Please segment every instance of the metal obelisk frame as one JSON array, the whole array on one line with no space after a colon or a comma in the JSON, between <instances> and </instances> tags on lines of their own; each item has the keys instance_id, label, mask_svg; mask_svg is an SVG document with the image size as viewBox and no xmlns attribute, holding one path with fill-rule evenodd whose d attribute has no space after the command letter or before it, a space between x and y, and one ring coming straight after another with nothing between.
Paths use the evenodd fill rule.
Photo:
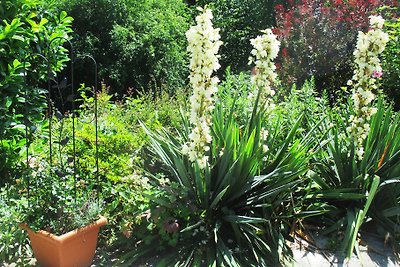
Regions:
<instances>
[{"instance_id":1,"label":"metal obelisk frame","mask_svg":"<svg viewBox=\"0 0 400 267\"><path fill-rule=\"evenodd\" d=\"M61 139L61 134L58 141L54 141L53 130L53 120L55 115L61 121L67 112L66 105L69 105L68 111L69 111L72 123L71 142L72 140L72 155L68 157L68 163L72 164L72 173L74 188L74 195L76 200L77 184L77 179L78 171L76 149L76 129L77 117L76 102L78 94L75 87L74 72L74 63L79 60L90 60L94 69L93 85L94 111L95 141L95 178L98 185L99 183L99 161L98 138L98 110L97 101L98 85L97 64L95 59L91 56L87 55L79 56L75 56L73 45L69 40L59 37L53 40L49 45L51 48L51 43L57 39L64 39L66 44L68 44L69 60L67 64L69 68L69 74L60 82L58 78L58 74L54 73L52 66L52 62L45 56L41 54L34 54L25 59L23 63L24 68L25 90L25 112L24 117L26 144L26 168L25 177L27 185L27 190L28 198L31 191L35 189L32 182L32 178L29 171L30 148L32 136L33 126L30 120L31 101L30 100L31 96L29 90L29 85L37 85L40 81L29 81L29 72L31 71L28 66L31 66L30 62L35 59L41 63L47 65L47 107L46 118L48 122L49 176L56 175L60 177L67 175L53 169L54 160L53 155L53 146L55 142L59 144L67 143L71 140L67 137ZM97 199L99 199L99 187L97 187ZM66 91L69 91L66 100L64 97ZM55 92L51 91L56 88ZM55 100L58 96L58 101Z\"/></svg>"}]
</instances>

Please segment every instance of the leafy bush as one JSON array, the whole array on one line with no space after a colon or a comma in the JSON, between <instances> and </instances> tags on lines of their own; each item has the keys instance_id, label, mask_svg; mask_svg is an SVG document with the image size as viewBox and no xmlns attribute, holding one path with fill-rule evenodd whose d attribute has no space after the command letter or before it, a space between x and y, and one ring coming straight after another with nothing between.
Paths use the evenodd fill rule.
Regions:
<instances>
[{"instance_id":1,"label":"leafy bush","mask_svg":"<svg viewBox=\"0 0 400 267\"><path fill-rule=\"evenodd\" d=\"M301 84L311 76L315 77L316 84L319 90L329 89L330 95L334 95L339 88L344 85L343 81L351 79L352 55L358 30L365 30L368 26L368 17L381 5L395 5L395 1L374 1L368 0L346 1L322 0L315 1L305 0L287 2L288 5L276 5L277 19L277 27L276 32L280 37L282 42L281 59L279 66L281 80L287 85L294 83Z\"/></svg>"},{"instance_id":2,"label":"leafy bush","mask_svg":"<svg viewBox=\"0 0 400 267\"><path fill-rule=\"evenodd\" d=\"M124 247L131 246L140 238L155 231L140 226L141 215L152 207L158 206L154 201L162 198L163 193L162 189L157 189L142 173L141 169L145 165L155 170L160 168L150 156L146 148L149 140L143 129L139 126L139 121L145 122L152 129L157 129L163 126L170 129L172 125L179 125L179 105L184 105L184 92L172 97L163 92L156 100L149 94L144 94L139 97L127 96L124 101L114 102L106 86L102 84L101 91L97 94L98 120L98 136L99 174L98 181L95 176L96 170L96 159L94 109L95 101L91 88L81 87L80 92L80 107L75 125L75 146L77 168L78 188L83 188L97 190L104 198L104 210L110 224L101 232L107 236L107 245ZM64 133L53 138L59 142L66 136L72 136L72 118L67 114L63 115L59 114L53 121L53 133L58 132L61 128ZM43 157L48 153L48 145L45 140L36 139L31 149ZM48 184L47 186L54 187L53 191L59 192L59 197L63 197L62 191L64 187ZM64 152L69 155L73 154L73 146L69 145L64 148ZM128 232L132 232L131 238L127 238Z\"/></svg>"},{"instance_id":3,"label":"leafy bush","mask_svg":"<svg viewBox=\"0 0 400 267\"><path fill-rule=\"evenodd\" d=\"M390 40L386 46L385 50L382 57L382 64L384 75L383 73L382 86L384 89L384 93L388 95L394 102L395 109L400 110L400 105L399 101L395 101L400 98L400 86L398 81L400 80L400 18L395 19L393 18L388 20L385 25L386 27L386 31L389 35Z\"/></svg>"},{"instance_id":4,"label":"leafy bush","mask_svg":"<svg viewBox=\"0 0 400 267\"><path fill-rule=\"evenodd\" d=\"M304 116L301 126L305 131L309 131L323 120L325 120L325 118L331 109L329 104L328 97L324 93L320 97L315 86L315 81L313 77L309 80L306 80L302 87L298 88L296 85L293 85L289 94L283 97L283 101L279 105L279 110L283 115L285 123L289 126L294 124L300 116ZM317 136L317 131L312 133Z\"/></svg>"},{"instance_id":5,"label":"leafy bush","mask_svg":"<svg viewBox=\"0 0 400 267\"><path fill-rule=\"evenodd\" d=\"M18 222L22 221L23 215L23 207L27 205L26 199L21 199L16 187L8 185L0 189L0 263L7 262L9 263L14 262L18 259L24 260L24 258L30 255L27 236L18 226Z\"/></svg>"},{"instance_id":6,"label":"leafy bush","mask_svg":"<svg viewBox=\"0 0 400 267\"><path fill-rule=\"evenodd\" d=\"M244 125L247 120L245 114L249 114L252 110L254 104L252 99L248 97L253 91L250 79L250 75L245 72L241 72L238 74L233 74L229 67L225 73L225 79L219 84L218 88L218 92L217 96L219 101L223 102L225 108L228 108L235 104L235 109L232 111L235 118L241 125Z\"/></svg>"},{"instance_id":7,"label":"leafy bush","mask_svg":"<svg viewBox=\"0 0 400 267\"><path fill-rule=\"evenodd\" d=\"M108 237L108 245L113 249L117 249L126 253L118 257L122 261L130 258L138 252L135 249L140 243L149 244L157 240L162 240L154 250L160 252L167 246L175 246L178 241L179 234L176 230L177 223L177 218L188 217L192 209L187 205L191 202L178 184L170 181L164 177L154 176L153 175L147 176L136 172L132 175L125 177L118 182L107 182L103 184L103 190L109 197L107 209L108 210L110 226Z\"/></svg>"},{"instance_id":8,"label":"leafy bush","mask_svg":"<svg viewBox=\"0 0 400 267\"><path fill-rule=\"evenodd\" d=\"M30 185L30 194L27 198L28 203L25 207L21 222L27 224L29 228L35 231L41 230L45 230L56 235L61 235L82 227L94 222L99 219L99 214L103 213L103 204L98 194L91 194L92 186L86 186L84 180L76 181L71 174L63 176L58 172L59 175L50 175L48 170L42 173L38 172L32 178L32 182Z\"/></svg>"},{"instance_id":9,"label":"leafy bush","mask_svg":"<svg viewBox=\"0 0 400 267\"><path fill-rule=\"evenodd\" d=\"M171 92L185 84L187 59L185 51L186 43L184 36L190 19L186 6L181 0L164 0L160 1L146 0L141 1L127 0L75 0L71 1L58 0L53 8L65 10L75 18L73 26L74 32L74 45L79 54L90 54L96 59L99 65L99 75L111 88L112 92L117 92L121 98L131 88L138 90L144 89L148 91L155 88L165 89ZM86 81L90 75L84 66L77 64L76 68L79 74L79 80Z\"/></svg>"},{"instance_id":10,"label":"leafy bush","mask_svg":"<svg viewBox=\"0 0 400 267\"><path fill-rule=\"evenodd\" d=\"M85 176L78 172L74 162L77 162L74 154L69 152L74 146L74 142L70 141L73 137L65 126L66 119L53 117L53 124L58 127L51 128L52 145L41 140L37 141L37 145L31 146L29 152L22 181L24 182L19 184L23 193L21 197L27 199L27 204L23 210L24 212L20 222L26 223L29 228L35 230L45 230L55 234L60 235L89 224L97 220L102 210L102 204L100 192L95 195L91 192L96 187L93 177L97 173L93 172L89 176Z\"/></svg>"},{"instance_id":11,"label":"leafy bush","mask_svg":"<svg viewBox=\"0 0 400 267\"><path fill-rule=\"evenodd\" d=\"M62 11L59 15L51 14L43 10L38 0L23 0L11 1L1 1L0 12L1 19L0 26L0 55L2 59L0 63L0 151L1 158L0 171L1 177L7 177L11 168L15 168L15 163L18 158L18 153L25 144L21 139L25 136L24 124L31 128L33 122L41 120L46 103L45 92L37 86L48 77L48 63L51 67L51 71L60 71L68 58L66 49L62 47L71 31L72 18ZM47 58L47 63L37 54L41 54Z\"/></svg>"},{"instance_id":12,"label":"leafy bush","mask_svg":"<svg viewBox=\"0 0 400 267\"><path fill-rule=\"evenodd\" d=\"M112 95L110 95L106 86L102 83L102 89L97 95L98 119L98 137L99 173L101 177L117 182L125 177L129 177L137 168L141 168L146 164L151 164L151 158L148 158L145 146L148 142L148 138L141 127L139 127L139 121L147 123L151 129L156 129L163 126L167 128L179 123L178 106L183 103L184 94L183 92L174 97L170 97L165 91L156 100L149 94L144 94L138 97L131 97L127 96L124 101L116 102L112 101ZM96 160L94 110L95 101L90 88L82 88L80 94L82 102L80 107L79 118L76 122L76 152L79 172L83 176L90 177L94 171ZM72 118L66 117L64 122L66 130L72 131ZM54 126L56 129L62 126L60 122Z\"/></svg>"},{"instance_id":13,"label":"leafy bush","mask_svg":"<svg viewBox=\"0 0 400 267\"><path fill-rule=\"evenodd\" d=\"M215 26L221 29L221 37L224 41L221 51L221 58L220 62L223 70L229 66L234 73L247 69L248 59L251 49L249 45L249 40L259 35L260 31L265 29L274 25L274 11L273 6L275 1L269 0L265 1L249 0L244 1L232 0L219 0L215 1L199 1L198 4L203 5L207 3L212 10L215 17Z\"/></svg>"}]
</instances>

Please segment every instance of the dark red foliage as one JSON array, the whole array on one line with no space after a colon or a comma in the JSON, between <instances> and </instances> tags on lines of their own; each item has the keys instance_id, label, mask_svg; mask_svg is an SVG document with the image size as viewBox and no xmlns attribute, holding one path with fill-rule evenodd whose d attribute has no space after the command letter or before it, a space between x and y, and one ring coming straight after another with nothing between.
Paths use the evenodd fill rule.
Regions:
<instances>
[{"instance_id":1,"label":"dark red foliage","mask_svg":"<svg viewBox=\"0 0 400 267\"><path fill-rule=\"evenodd\" d=\"M351 75L352 54L358 31L368 30L369 16L377 13L376 9L382 5L397 6L398 0L293 0L285 2L285 5L280 4L275 7L277 22L277 27L273 32L279 36L282 43L279 65L280 76L285 85L295 82L301 83L311 75L315 76L317 85L327 88L331 87L340 88ZM339 80L339 84L332 84L333 80Z\"/></svg>"}]
</instances>

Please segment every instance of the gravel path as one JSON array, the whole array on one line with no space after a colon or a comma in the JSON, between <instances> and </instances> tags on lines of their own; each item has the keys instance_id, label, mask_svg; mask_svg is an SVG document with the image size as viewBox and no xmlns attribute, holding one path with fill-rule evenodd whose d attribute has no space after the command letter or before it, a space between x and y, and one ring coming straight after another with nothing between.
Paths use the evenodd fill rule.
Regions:
<instances>
[{"instance_id":1,"label":"gravel path","mask_svg":"<svg viewBox=\"0 0 400 267\"><path fill-rule=\"evenodd\" d=\"M400 261L395 256L389 245L385 245L383 241L373 236L365 236L361 245L360 246L360 254L358 257L354 254L350 260L346 261L336 253L337 254L319 248L324 247L328 243L326 239L316 237L314 240L313 245L300 239L296 239L296 243L291 243L290 245L293 251L294 261L289 267L363 267L400 267ZM117 260L111 256L106 252L99 249L96 254L95 261L91 267L97 267L118 266ZM33 258L23 264L19 263L5 264L0 264L0 266L10 267L25 266L36 266ZM148 259L131 267L154 267L155 259Z\"/></svg>"},{"instance_id":2,"label":"gravel path","mask_svg":"<svg viewBox=\"0 0 400 267\"><path fill-rule=\"evenodd\" d=\"M347 261L337 253L333 253L326 250L318 249L319 247L323 247L327 244L327 240L320 238L316 238L315 242L317 245L313 246L306 242L301 240L297 240L296 244L292 244L293 252L295 261L292 266L299 267L340 267L344 266L355 267L400 267L400 262L398 258L396 258L390 246L384 244L384 241L372 236L363 236L363 242L359 245L360 255L354 255Z\"/></svg>"}]
</instances>

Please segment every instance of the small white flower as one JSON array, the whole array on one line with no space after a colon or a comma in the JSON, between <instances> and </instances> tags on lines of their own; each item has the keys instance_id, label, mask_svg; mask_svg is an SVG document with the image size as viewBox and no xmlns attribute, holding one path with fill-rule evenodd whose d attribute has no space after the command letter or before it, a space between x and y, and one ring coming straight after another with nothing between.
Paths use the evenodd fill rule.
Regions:
<instances>
[{"instance_id":1,"label":"small white flower","mask_svg":"<svg viewBox=\"0 0 400 267\"><path fill-rule=\"evenodd\" d=\"M223 156L225 148L222 148L219 153L220 158L222 156Z\"/></svg>"},{"instance_id":2,"label":"small white flower","mask_svg":"<svg viewBox=\"0 0 400 267\"><path fill-rule=\"evenodd\" d=\"M269 147L267 145L263 145L263 152L265 153L269 151Z\"/></svg>"},{"instance_id":3,"label":"small white flower","mask_svg":"<svg viewBox=\"0 0 400 267\"><path fill-rule=\"evenodd\" d=\"M357 147L356 154L357 156L360 161L363 159L364 152L364 148L363 147L359 147L358 149Z\"/></svg>"},{"instance_id":4,"label":"small white flower","mask_svg":"<svg viewBox=\"0 0 400 267\"><path fill-rule=\"evenodd\" d=\"M385 21L380 15L378 16L370 15L372 16L369 16L370 21L370 25L373 27L375 27L381 29L383 26Z\"/></svg>"}]
</instances>

